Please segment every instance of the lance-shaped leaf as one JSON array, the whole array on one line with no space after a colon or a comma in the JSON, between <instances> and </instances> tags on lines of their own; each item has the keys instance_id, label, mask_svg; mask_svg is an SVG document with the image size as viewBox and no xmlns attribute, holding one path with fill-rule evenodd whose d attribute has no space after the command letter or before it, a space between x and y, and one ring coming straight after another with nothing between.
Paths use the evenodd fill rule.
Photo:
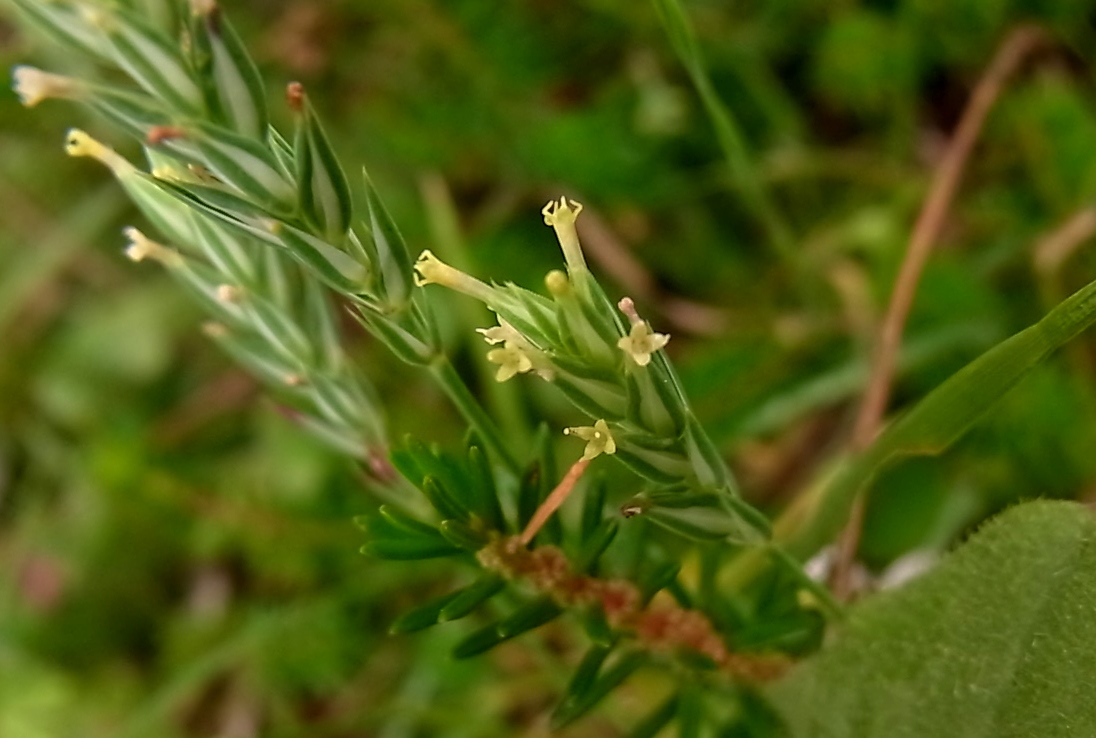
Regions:
<instances>
[{"instance_id":1,"label":"lance-shaped leaf","mask_svg":"<svg viewBox=\"0 0 1096 738\"><path fill-rule=\"evenodd\" d=\"M575 570L579 572L591 573L600 557L609 546L619 530L619 523L615 520L603 520L582 542L579 554L574 563Z\"/></svg>"},{"instance_id":2,"label":"lance-shaped leaf","mask_svg":"<svg viewBox=\"0 0 1096 738\"><path fill-rule=\"evenodd\" d=\"M557 712L572 709L575 704L583 702L596 681L604 663L612 651L613 646L599 645L593 645L584 655L571 678L557 708Z\"/></svg>"},{"instance_id":3,"label":"lance-shaped leaf","mask_svg":"<svg viewBox=\"0 0 1096 738\"><path fill-rule=\"evenodd\" d=\"M673 695L657 707L643 719L627 734L627 738L655 738L665 726L667 726L677 713L677 695Z\"/></svg>"},{"instance_id":4,"label":"lance-shaped leaf","mask_svg":"<svg viewBox=\"0 0 1096 738\"><path fill-rule=\"evenodd\" d=\"M343 244L353 216L351 195L345 174L310 101L299 83L292 83L286 93L296 113L297 125L294 146L296 183L301 213L317 232L333 244ZM380 274L385 275L383 261Z\"/></svg>"},{"instance_id":5,"label":"lance-shaped leaf","mask_svg":"<svg viewBox=\"0 0 1096 738\"><path fill-rule=\"evenodd\" d=\"M128 134L139 140L145 141L151 130L172 125L172 116L164 106L150 96L140 92L120 89L111 86L92 83L75 79L73 85L66 90L68 98L86 105L106 118Z\"/></svg>"},{"instance_id":6,"label":"lance-shaped leaf","mask_svg":"<svg viewBox=\"0 0 1096 738\"><path fill-rule=\"evenodd\" d=\"M312 371L308 377L312 398L320 415L330 421L347 427L356 429L379 444L383 444L385 437L383 414L379 405L367 390L368 386L359 375L349 370L345 370L333 375L321 371ZM318 347L312 346L314 352Z\"/></svg>"},{"instance_id":7,"label":"lance-shaped leaf","mask_svg":"<svg viewBox=\"0 0 1096 738\"><path fill-rule=\"evenodd\" d=\"M760 541L758 528L751 524L744 524L742 516L728 512L723 500L724 493L679 491L642 493L633 498L622 507L626 515L642 515L649 521L686 538L698 541L734 541L755 543Z\"/></svg>"},{"instance_id":8,"label":"lance-shaped leaf","mask_svg":"<svg viewBox=\"0 0 1096 738\"><path fill-rule=\"evenodd\" d=\"M483 548L488 542L488 537L468 524L460 520L451 519L442 521L440 528L441 533L447 540L463 549L474 552Z\"/></svg>"},{"instance_id":9,"label":"lance-shaped leaf","mask_svg":"<svg viewBox=\"0 0 1096 738\"><path fill-rule=\"evenodd\" d=\"M369 276L367 266L328 243L295 227L276 222L272 234L276 240L299 261L339 292L354 294L360 293Z\"/></svg>"},{"instance_id":10,"label":"lance-shaped leaf","mask_svg":"<svg viewBox=\"0 0 1096 738\"><path fill-rule=\"evenodd\" d=\"M308 366L312 365L314 360L313 347L307 335L291 318L286 311L259 296L245 294L239 299L251 324L273 349L289 360L295 361Z\"/></svg>"},{"instance_id":11,"label":"lance-shaped leaf","mask_svg":"<svg viewBox=\"0 0 1096 738\"><path fill-rule=\"evenodd\" d=\"M370 539L361 549L362 553L384 559L404 560L425 559L455 555L463 551L445 540L436 529L385 506L381 508L381 514L377 516L365 516L355 520L365 531Z\"/></svg>"},{"instance_id":12,"label":"lance-shaped leaf","mask_svg":"<svg viewBox=\"0 0 1096 738\"><path fill-rule=\"evenodd\" d=\"M243 286L252 286L258 277L255 262L251 257L243 240L248 237L234 232L206 214L195 210L189 210L197 243L206 257L219 271Z\"/></svg>"},{"instance_id":13,"label":"lance-shaped leaf","mask_svg":"<svg viewBox=\"0 0 1096 738\"><path fill-rule=\"evenodd\" d=\"M262 142L201 121L189 124L185 137L193 141L201 154L204 165L220 180L246 197L276 212L291 212L295 204L295 187L272 153Z\"/></svg>"},{"instance_id":14,"label":"lance-shaped leaf","mask_svg":"<svg viewBox=\"0 0 1096 738\"><path fill-rule=\"evenodd\" d=\"M599 603L585 608L581 611L581 623L586 633L595 645L607 647L616 643L618 639L618 634L614 632L605 615L603 608Z\"/></svg>"},{"instance_id":15,"label":"lance-shaped leaf","mask_svg":"<svg viewBox=\"0 0 1096 738\"><path fill-rule=\"evenodd\" d=\"M541 500L541 477L543 473L539 463L535 460L526 470L519 483L516 529L523 530L532 518Z\"/></svg>"},{"instance_id":16,"label":"lance-shaped leaf","mask_svg":"<svg viewBox=\"0 0 1096 738\"><path fill-rule=\"evenodd\" d=\"M455 646L452 652L453 658L458 659L470 658L485 652L502 643L505 639L499 634L496 623L492 623L475 631L466 637Z\"/></svg>"},{"instance_id":17,"label":"lance-shaped leaf","mask_svg":"<svg viewBox=\"0 0 1096 738\"><path fill-rule=\"evenodd\" d=\"M665 561L647 567L638 577L636 583L640 591L642 603L647 603L653 598L655 594L665 588L669 587L674 583L681 568L681 563L677 561Z\"/></svg>"},{"instance_id":18,"label":"lance-shaped leaf","mask_svg":"<svg viewBox=\"0 0 1096 738\"><path fill-rule=\"evenodd\" d=\"M268 384L277 387L285 387L292 377L298 376L299 367L285 362L279 357L272 355L266 342L254 332L231 329L219 324L208 324L206 334L217 343L237 362Z\"/></svg>"},{"instance_id":19,"label":"lance-shaped leaf","mask_svg":"<svg viewBox=\"0 0 1096 738\"><path fill-rule=\"evenodd\" d=\"M420 366L427 365L437 358L438 353L431 344L424 341L388 317L366 309L353 314L367 330L383 343L399 358L407 363Z\"/></svg>"},{"instance_id":20,"label":"lance-shaped leaf","mask_svg":"<svg viewBox=\"0 0 1096 738\"><path fill-rule=\"evenodd\" d=\"M110 46L97 29L88 26L79 9L70 3L56 2L44 2L40 0L11 0L19 12L32 25L50 37L62 47L66 49L78 50L94 58L107 58L110 54Z\"/></svg>"},{"instance_id":21,"label":"lance-shaped leaf","mask_svg":"<svg viewBox=\"0 0 1096 738\"><path fill-rule=\"evenodd\" d=\"M404 305L410 297L413 284L411 257L407 245L376 191L367 173L363 170L370 234L377 261L377 270L381 278L383 294L390 305L397 307Z\"/></svg>"},{"instance_id":22,"label":"lance-shaped leaf","mask_svg":"<svg viewBox=\"0 0 1096 738\"><path fill-rule=\"evenodd\" d=\"M835 535L845 525L849 508L858 494L889 464L902 457L939 454L960 437L1010 390L1057 349L1096 322L1096 282L1092 282L1061 302L1037 323L999 343L947 379L908 412L886 428L865 452L844 464L817 498L814 510L800 518L802 523L789 521L780 537L793 554L803 557L811 555ZM756 565L752 561L741 565L742 572Z\"/></svg>"},{"instance_id":23,"label":"lance-shaped leaf","mask_svg":"<svg viewBox=\"0 0 1096 738\"><path fill-rule=\"evenodd\" d=\"M500 635L505 639L513 638L544 625L562 614L563 609L549 597L542 597L520 608L510 615L499 622L497 628Z\"/></svg>"},{"instance_id":24,"label":"lance-shaped leaf","mask_svg":"<svg viewBox=\"0 0 1096 738\"><path fill-rule=\"evenodd\" d=\"M114 61L140 86L153 96L166 104L175 112L183 115L201 117L204 109L203 96L176 44L135 14L119 8L111 12L96 7L88 16L92 24L104 33L109 43Z\"/></svg>"},{"instance_id":25,"label":"lance-shaped leaf","mask_svg":"<svg viewBox=\"0 0 1096 738\"><path fill-rule=\"evenodd\" d=\"M475 582L457 593L453 598L444 605L439 614L439 621L449 621L463 618L489 599L502 591L506 585L505 579L493 574L485 574Z\"/></svg>"},{"instance_id":26,"label":"lance-shaped leaf","mask_svg":"<svg viewBox=\"0 0 1096 738\"><path fill-rule=\"evenodd\" d=\"M421 488L430 503L438 512L441 517L447 520L467 520L469 516L468 510L459 503L435 476L426 476L422 482Z\"/></svg>"},{"instance_id":27,"label":"lance-shaped leaf","mask_svg":"<svg viewBox=\"0 0 1096 738\"><path fill-rule=\"evenodd\" d=\"M181 258L179 267L168 270L203 303L206 309L218 319L236 327L244 327L249 330L254 329L245 312L235 300L225 299L222 281L219 274L207 265L199 262L195 259ZM291 358L284 355L278 357L279 363L288 361L290 365L295 365ZM271 353L268 346L267 352Z\"/></svg>"},{"instance_id":28,"label":"lance-shaped leaf","mask_svg":"<svg viewBox=\"0 0 1096 738\"><path fill-rule=\"evenodd\" d=\"M545 597L536 600L521 607L509 616L474 632L457 644L453 652L454 657L459 659L471 657L487 651L505 641L541 626L557 617L563 612L562 608L550 599Z\"/></svg>"},{"instance_id":29,"label":"lance-shaped leaf","mask_svg":"<svg viewBox=\"0 0 1096 738\"><path fill-rule=\"evenodd\" d=\"M629 651L619 655L614 663L600 673L596 679L585 691L581 698L560 705L552 715L551 726L553 730L560 730L592 709L621 684L639 668L645 664L648 657L641 651Z\"/></svg>"},{"instance_id":30,"label":"lance-shaped leaf","mask_svg":"<svg viewBox=\"0 0 1096 738\"><path fill-rule=\"evenodd\" d=\"M228 226L256 239L283 249L318 278L338 292L351 295L360 300L364 300L361 290L368 278L366 267L348 254L301 230L269 217L246 201L225 190L169 181L158 181L160 186L178 200L207 214Z\"/></svg>"},{"instance_id":31,"label":"lance-shaped leaf","mask_svg":"<svg viewBox=\"0 0 1096 738\"><path fill-rule=\"evenodd\" d=\"M679 738L700 738L701 732L705 722L705 709L702 692L697 685L686 685L678 695L677 704L678 734Z\"/></svg>"},{"instance_id":32,"label":"lance-shaped leaf","mask_svg":"<svg viewBox=\"0 0 1096 738\"><path fill-rule=\"evenodd\" d=\"M733 488L733 483L726 465L718 451L694 417L690 415L686 424L685 436L686 452L693 467L693 471L701 486L714 489L728 487Z\"/></svg>"},{"instance_id":33,"label":"lance-shaped leaf","mask_svg":"<svg viewBox=\"0 0 1096 738\"><path fill-rule=\"evenodd\" d=\"M461 595L459 591L435 599L406 613L395 620L389 628L391 634L409 633L425 629L435 625L439 622L441 614L446 606Z\"/></svg>"},{"instance_id":34,"label":"lance-shaped leaf","mask_svg":"<svg viewBox=\"0 0 1096 738\"><path fill-rule=\"evenodd\" d=\"M193 250L196 240L193 224L185 208L181 206L173 194L154 178L138 169L123 157L78 129L72 129L66 135L65 149L70 156L94 158L108 167L144 215L156 226L160 236L173 244Z\"/></svg>"},{"instance_id":35,"label":"lance-shaped leaf","mask_svg":"<svg viewBox=\"0 0 1096 738\"><path fill-rule=\"evenodd\" d=\"M208 56L208 68L209 82L223 118L230 127L244 135L261 140L267 130L267 103L262 79L254 62L231 25L214 1L200 5L195 21L195 45L201 45Z\"/></svg>"},{"instance_id":36,"label":"lance-shaped leaf","mask_svg":"<svg viewBox=\"0 0 1096 738\"><path fill-rule=\"evenodd\" d=\"M603 475L599 475L587 482L584 492L583 501L583 508L579 531L581 540L585 540L590 537L599 526L603 519L607 489L606 479Z\"/></svg>"},{"instance_id":37,"label":"lance-shaped leaf","mask_svg":"<svg viewBox=\"0 0 1096 738\"><path fill-rule=\"evenodd\" d=\"M342 347L341 333L329 294L317 280L305 279L302 283L302 323L318 348L321 367L333 371L341 371L346 363ZM374 404L378 404L378 398L370 396L369 401Z\"/></svg>"},{"instance_id":38,"label":"lance-shaped leaf","mask_svg":"<svg viewBox=\"0 0 1096 738\"><path fill-rule=\"evenodd\" d=\"M493 530L502 531L505 527L505 522L492 469L483 450L477 445L469 445L467 459L469 471L469 485L468 496L474 510Z\"/></svg>"}]
</instances>

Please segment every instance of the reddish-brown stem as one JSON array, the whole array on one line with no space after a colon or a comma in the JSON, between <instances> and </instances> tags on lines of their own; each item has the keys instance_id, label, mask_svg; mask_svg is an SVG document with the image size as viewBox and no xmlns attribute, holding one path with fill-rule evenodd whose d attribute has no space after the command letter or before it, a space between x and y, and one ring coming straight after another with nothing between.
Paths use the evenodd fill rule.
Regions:
<instances>
[{"instance_id":1,"label":"reddish-brown stem","mask_svg":"<svg viewBox=\"0 0 1096 738\"><path fill-rule=\"evenodd\" d=\"M559 508L569 496L589 465L591 459L580 459L572 465L561 481L551 492L539 506L520 536L521 545L528 545L543 526Z\"/></svg>"},{"instance_id":2,"label":"reddish-brown stem","mask_svg":"<svg viewBox=\"0 0 1096 738\"><path fill-rule=\"evenodd\" d=\"M967 161L983 127L988 114L1008 79L1045 36L1038 28L1025 26L1016 29L1006 37L974 89L957 127L933 176L928 193L911 234L874 350L869 380L853 428L851 444L854 451L862 451L872 443L878 432L887 406L904 328L924 266L943 227L951 203L958 189ZM864 510L863 498L858 498L853 507L849 521L839 541L831 582L838 598L846 598L851 594L849 574L859 542Z\"/></svg>"}]
</instances>

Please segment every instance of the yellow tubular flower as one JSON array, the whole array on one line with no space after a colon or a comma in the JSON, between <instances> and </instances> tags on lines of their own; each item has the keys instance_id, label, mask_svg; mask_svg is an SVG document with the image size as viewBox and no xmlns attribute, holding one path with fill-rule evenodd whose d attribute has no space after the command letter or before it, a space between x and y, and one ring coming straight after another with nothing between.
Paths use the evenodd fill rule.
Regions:
<instances>
[{"instance_id":1,"label":"yellow tubular flower","mask_svg":"<svg viewBox=\"0 0 1096 738\"><path fill-rule=\"evenodd\" d=\"M602 419L598 419L593 426L571 427L564 429L564 435L574 435L588 442L583 453L582 459L588 461L602 454L614 454L616 450L616 445L606 421Z\"/></svg>"},{"instance_id":2,"label":"yellow tubular flower","mask_svg":"<svg viewBox=\"0 0 1096 738\"><path fill-rule=\"evenodd\" d=\"M150 258L168 267L181 267L184 263L183 258L174 250L150 239L135 227L128 227L122 232L130 240L124 251L127 257L134 262L139 262Z\"/></svg>"},{"instance_id":3,"label":"yellow tubular flower","mask_svg":"<svg viewBox=\"0 0 1096 738\"><path fill-rule=\"evenodd\" d=\"M461 292L488 304L492 304L494 297L494 291L489 285L441 261L428 250L424 250L414 264L416 286L422 287L431 284L438 284Z\"/></svg>"},{"instance_id":4,"label":"yellow tubular flower","mask_svg":"<svg viewBox=\"0 0 1096 738\"><path fill-rule=\"evenodd\" d=\"M579 242L575 222L584 207L579 203L572 200L569 204L565 197L561 197L558 203L554 201L549 201L542 210L545 223L554 229L564 255L569 270L573 275L577 272L585 272L587 268Z\"/></svg>"},{"instance_id":5,"label":"yellow tubular flower","mask_svg":"<svg viewBox=\"0 0 1096 738\"><path fill-rule=\"evenodd\" d=\"M44 100L58 98L73 98L78 96L82 90L80 82L73 78L47 72L31 66L19 65L13 71L13 89L25 107L33 107Z\"/></svg>"},{"instance_id":6,"label":"yellow tubular flower","mask_svg":"<svg viewBox=\"0 0 1096 738\"><path fill-rule=\"evenodd\" d=\"M66 136L65 150L68 155L75 157L93 157L111 169L117 176L121 177L136 172L135 167L112 149L97 141L80 129L70 129Z\"/></svg>"}]
</instances>

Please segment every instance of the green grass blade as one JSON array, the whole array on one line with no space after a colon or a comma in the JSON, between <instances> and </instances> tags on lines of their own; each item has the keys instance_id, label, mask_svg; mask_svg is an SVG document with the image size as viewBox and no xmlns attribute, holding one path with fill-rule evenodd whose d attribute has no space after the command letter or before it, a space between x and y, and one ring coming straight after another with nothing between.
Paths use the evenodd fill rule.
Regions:
<instances>
[{"instance_id":1,"label":"green grass blade","mask_svg":"<svg viewBox=\"0 0 1096 738\"><path fill-rule=\"evenodd\" d=\"M923 399L918 405L887 428L869 449L846 464L824 491L808 524L790 536L789 549L795 555L806 556L831 539L844 524L854 499L886 465L902 457L939 454L957 440L1003 396L1057 349L1096 322L1096 282L1092 282L1059 304L1037 323L998 344L957 372Z\"/></svg>"},{"instance_id":2,"label":"green grass blade","mask_svg":"<svg viewBox=\"0 0 1096 738\"><path fill-rule=\"evenodd\" d=\"M793 244L791 231L756 169L739 125L714 88L688 18L679 0L654 0L655 6L673 47L689 74L714 128L733 180L748 206L763 228L774 250L783 257L790 257Z\"/></svg>"}]
</instances>

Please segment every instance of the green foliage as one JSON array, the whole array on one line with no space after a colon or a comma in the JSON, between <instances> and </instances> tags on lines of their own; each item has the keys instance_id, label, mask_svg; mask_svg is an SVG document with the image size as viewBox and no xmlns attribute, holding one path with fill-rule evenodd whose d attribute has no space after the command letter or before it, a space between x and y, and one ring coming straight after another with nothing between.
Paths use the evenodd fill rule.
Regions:
<instances>
[{"instance_id":1,"label":"green foliage","mask_svg":"<svg viewBox=\"0 0 1096 738\"><path fill-rule=\"evenodd\" d=\"M1090 698L1096 649L1096 625L1088 615L1096 604L1096 520L1088 508L1072 503L1031 502L1017 506L993 520L932 571L900 590L876 595L859 605L833 641L771 692L795 736L891 737L949 735L958 728L967 736L1079 736L1096 732L1096 707Z\"/></svg>"},{"instance_id":2,"label":"green foliage","mask_svg":"<svg viewBox=\"0 0 1096 738\"><path fill-rule=\"evenodd\" d=\"M818 511L809 525L792 537L791 546L809 552L835 533L844 519L855 495L865 487L885 465L900 457L941 453L961 436L1014 386L1058 348L1096 321L1096 282L1092 282L1065 300L1039 322L999 344L954 374L890 427L860 456L851 460L821 495Z\"/></svg>"},{"instance_id":3,"label":"green foliage","mask_svg":"<svg viewBox=\"0 0 1096 738\"><path fill-rule=\"evenodd\" d=\"M872 735L868 711L891 715L907 735L936 735L995 710L1000 734L1054 734L1060 715L1083 726L1089 633L1057 603L1084 604L1087 520L1077 507L1021 506L919 581L836 613L827 591L780 548L743 549L777 519L776 538L805 560L834 538L853 494L871 494L861 559L885 582L895 560L931 558L1001 507L1040 495L1085 499L1096 480L1091 356L1079 340L1052 354L1092 320L1092 259L1084 249L1031 260L1040 238L1092 200L1096 110L1091 103L1089 4L905 0L883 4L650 2L488 3L478 0L232 5L232 23L209 3L145 0L77 4L8 0L3 15L35 33L0 52L10 65L32 58L83 80L61 94L84 107L44 104L31 115L0 101L5 207L0 229L0 735L516 735L553 722L563 735L779 736L780 712L797 732ZM1007 87L981 138L919 291L899 364L890 429L860 458L842 457L846 424L865 381L871 338L942 141L1000 36L1022 21L1043 24L1051 41ZM479 334L490 318L412 281L412 256L425 247L489 285L496 309L553 361L555 388L529 376L498 383ZM499 546L524 530L583 447L559 428L607 419L624 465L597 458L570 498L525 547ZM567 186L588 206L578 225L588 265L567 257L573 302L540 287L560 259L537 209ZM59 156L61 132L76 121L145 169L105 157L141 213L129 210L95 170ZM124 268L118 255L95 247L126 222L145 218L184 262ZM671 343L640 373L614 346L631 328L614 305L624 293ZM773 691L757 688L790 660L805 662Z\"/></svg>"}]
</instances>

